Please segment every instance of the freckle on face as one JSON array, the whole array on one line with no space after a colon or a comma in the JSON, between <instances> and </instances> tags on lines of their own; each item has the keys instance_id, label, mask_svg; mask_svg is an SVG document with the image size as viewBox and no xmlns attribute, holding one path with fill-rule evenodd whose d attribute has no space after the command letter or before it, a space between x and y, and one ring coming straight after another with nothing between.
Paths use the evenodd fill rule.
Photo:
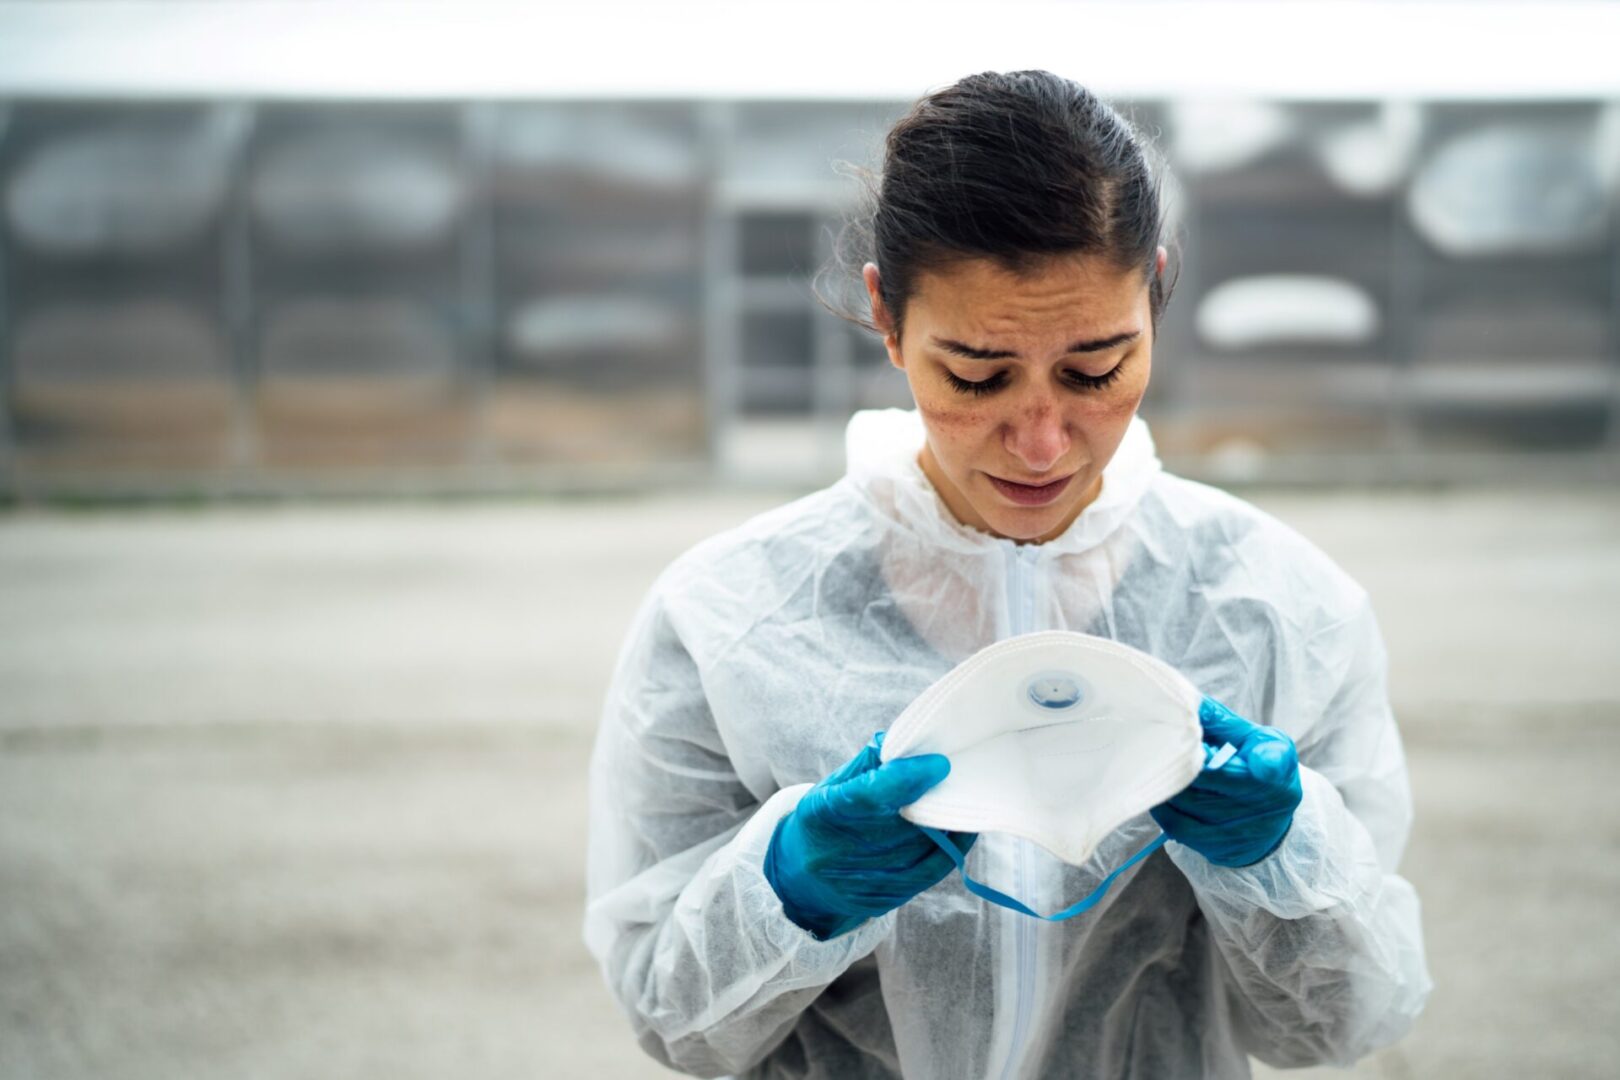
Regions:
<instances>
[{"instance_id":1,"label":"freckle on face","mask_svg":"<svg viewBox=\"0 0 1620 1080\"><path fill-rule=\"evenodd\" d=\"M958 430L966 430L981 424L986 420L988 413L976 408L936 408L923 405L919 402L918 409L930 423L941 429L946 428Z\"/></svg>"}]
</instances>

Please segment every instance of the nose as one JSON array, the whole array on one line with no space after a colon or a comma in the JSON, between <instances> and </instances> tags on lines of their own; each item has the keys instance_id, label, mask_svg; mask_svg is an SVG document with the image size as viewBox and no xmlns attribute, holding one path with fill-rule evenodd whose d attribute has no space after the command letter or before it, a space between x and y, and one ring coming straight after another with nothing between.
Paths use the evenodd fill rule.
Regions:
<instances>
[{"instance_id":1,"label":"nose","mask_svg":"<svg viewBox=\"0 0 1620 1080\"><path fill-rule=\"evenodd\" d=\"M1004 447L1034 476L1042 475L1059 463L1068 451L1071 441L1064 414L1050 396L1044 396L1020 403L1018 413L1005 426L1003 435Z\"/></svg>"}]
</instances>

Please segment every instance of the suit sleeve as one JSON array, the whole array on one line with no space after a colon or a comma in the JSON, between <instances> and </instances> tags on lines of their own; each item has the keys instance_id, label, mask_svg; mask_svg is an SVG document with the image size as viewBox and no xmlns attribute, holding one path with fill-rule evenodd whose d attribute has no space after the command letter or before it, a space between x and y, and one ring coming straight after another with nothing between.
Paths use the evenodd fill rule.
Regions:
<instances>
[{"instance_id":1,"label":"suit sleeve","mask_svg":"<svg viewBox=\"0 0 1620 1080\"><path fill-rule=\"evenodd\" d=\"M1248 868L1220 868L1179 843L1166 845L1171 857L1190 881L1222 962L1222 977L1240 1042L1250 1054L1276 1067L1322 1064L1346 1065L1403 1037L1422 1009L1432 987L1425 960L1418 898L1411 884L1396 872L1411 826L1412 804L1402 745L1387 695L1387 655L1371 608L1363 592L1354 613L1309 635L1298 668L1306 674L1314 716L1298 741L1303 797L1288 834L1276 852Z\"/></svg>"},{"instance_id":2,"label":"suit sleeve","mask_svg":"<svg viewBox=\"0 0 1620 1080\"><path fill-rule=\"evenodd\" d=\"M656 584L634 621L611 679L591 764L585 940L644 1049L664 1064L689 1073L710 1076L743 1071L762 1060L785 1039L808 1004L850 965L872 951L892 926L892 912L832 941L820 942L787 918L761 867L776 822L792 810L809 784L779 790L760 801L740 780L716 726L696 662L677 630L669 599Z\"/></svg>"}]
</instances>

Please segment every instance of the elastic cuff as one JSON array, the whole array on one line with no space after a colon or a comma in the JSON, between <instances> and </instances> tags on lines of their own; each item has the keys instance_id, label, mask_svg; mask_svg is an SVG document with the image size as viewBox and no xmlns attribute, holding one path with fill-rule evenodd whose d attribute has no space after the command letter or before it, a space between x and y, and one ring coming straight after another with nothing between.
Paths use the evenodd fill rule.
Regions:
<instances>
[{"instance_id":1,"label":"elastic cuff","mask_svg":"<svg viewBox=\"0 0 1620 1080\"><path fill-rule=\"evenodd\" d=\"M1301 765L1302 799L1288 831L1274 853L1245 868L1217 867L1192 850L1174 842L1165 845L1169 855L1193 887L1202 907L1210 902L1234 908L1262 908L1284 919L1298 918L1336 907L1358 907L1377 891L1383 878L1376 851L1364 826L1346 808L1338 791L1323 775Z\"/></svg>"},{"instance_id":2,"label":"elastic cuff","mask_svg":"<svg viewBox=\"0 0 1620 1080\"><path fill-rule=\"evenodd\" d=\"M746 919L764 949L792 957L806 978L828 967L839 971L871 950L891 930L893 913L860 921L852 927L831 927L829 937L820 937L792 919L765 873L765 863L776 829L813 785L804 783L776 791L718 857L724 859L747 883L738 882L748 895Z\"/></svg>"},{"instance_id":3,"label":"elastic cuff","mask_svg":"<svg viewBox=\"0 0 1620 1080\"><path fill-rule=\"evenodd\" d=\"M1255 866L1269 858L1279 850L1293 829L1293 815L1290 814L1289 822L1283 833L1274 845L1258 858L1249 863L1239 864L1231 869L1243 869Z\"/></svg>"}]
</instances>

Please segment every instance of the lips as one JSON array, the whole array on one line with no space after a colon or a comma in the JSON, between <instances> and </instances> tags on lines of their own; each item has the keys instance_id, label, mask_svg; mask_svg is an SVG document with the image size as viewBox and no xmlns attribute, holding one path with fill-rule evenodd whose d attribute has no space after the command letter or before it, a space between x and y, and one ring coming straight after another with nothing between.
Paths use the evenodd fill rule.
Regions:
<instances>
[{"instance_id":1,"label":"lips","mask_svg":"<svg viewBox=\"0 0 1620 1080\"><path fill-rule=\"evenodd\" d=\"M986 474L992 483L1003 496L1020 505L1029 506L1045 505L1059 496L1073 479L1073 474L1043 485L1029 485L1006 480Z\"/></svg>"}]
</instances>

